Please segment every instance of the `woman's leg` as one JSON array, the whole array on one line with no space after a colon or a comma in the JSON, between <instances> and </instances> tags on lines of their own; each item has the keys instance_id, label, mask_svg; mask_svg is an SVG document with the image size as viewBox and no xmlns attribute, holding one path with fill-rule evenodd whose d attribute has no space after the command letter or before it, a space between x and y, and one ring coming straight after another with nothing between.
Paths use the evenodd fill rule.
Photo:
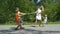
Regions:
<instances>
[{"instance_id":1,"label":"woman's leg","mask_svg":"<svg viewBox=\"0 0 60 34\"><path fill-rule=\"evenodd\" d=\"M41 19L40 21L40 25L38 26L44 27L44 25Z\"/></svg>"},{"instance_id":2,"label":"woman's leg","mask_svg":"<svg viewBox=\"0 0 60 34\"><path fill-rule=\"evenodd\" d=\"M37 25L37 19L35 19L34 26Z\"/></svg>"}]
</instances>

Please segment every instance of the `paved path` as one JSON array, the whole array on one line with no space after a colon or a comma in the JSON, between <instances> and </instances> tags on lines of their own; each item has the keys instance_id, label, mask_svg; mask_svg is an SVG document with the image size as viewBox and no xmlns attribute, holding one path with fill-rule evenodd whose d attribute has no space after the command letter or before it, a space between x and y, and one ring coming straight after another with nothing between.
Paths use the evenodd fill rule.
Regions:
<instances>
[{"instance_id":1,"label":"paved path","mask_svg":"<svg viewBox=\"0 0 60 34\"><path fill-rule=\"evenodd\" d=\"M24 25L25 29L14 30L14 27L15 29L16 25L0 25L0 34L60 34L60 24L50 24L46 25L43 27L39 27L37 24L36 27L32 27L32 25Z\"/></svg>"}]
</instances>

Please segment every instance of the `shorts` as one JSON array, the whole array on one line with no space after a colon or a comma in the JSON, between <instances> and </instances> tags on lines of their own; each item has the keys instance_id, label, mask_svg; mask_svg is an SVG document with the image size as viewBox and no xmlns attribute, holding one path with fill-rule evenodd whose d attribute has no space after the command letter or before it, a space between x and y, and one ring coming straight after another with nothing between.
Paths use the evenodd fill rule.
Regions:
<instances>
[{"instance_id":1,"label":"shorts","mask_svg":"<svg viewBox=\"0 0 60 34\"><path fill-rule=\"evenodd\" d=\"M37 21L38 20L41 20L41 16L36 16Z\"/></svg>"},{"instance_id":2,"label":"shorts","mask_svg":"<svg viewBox=\"0 0 60 34\"><path fill-rule=\"evenodd\" d=\"M21 17L19 20L19 23L23 23L23 21Z\"/></svg>"},{"instance_id":3,"label":"shorts","mask_svg":"<svg viewBox=\"0 0 60 34\"><path fill-rule=\"evenodd\" d=\"M23 22L22 18L20 18L17 24L20 25L22 22L23 24Z\"/></svg>"}]
</instances>

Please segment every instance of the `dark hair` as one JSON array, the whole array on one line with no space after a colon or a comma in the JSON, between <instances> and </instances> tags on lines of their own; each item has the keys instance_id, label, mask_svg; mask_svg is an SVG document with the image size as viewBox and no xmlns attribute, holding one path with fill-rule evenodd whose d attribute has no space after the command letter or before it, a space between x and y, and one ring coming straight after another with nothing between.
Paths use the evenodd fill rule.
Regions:
<instances>
[{"instance_id":1,"label":"dark hair","mask_svg":"<svg viewBox=\"0 0 60 34\"><path fill-rule=\"evenodd\" d=\"M40 8L41 10L43 9L41 8Z\"/></svg>"}]
</instances>

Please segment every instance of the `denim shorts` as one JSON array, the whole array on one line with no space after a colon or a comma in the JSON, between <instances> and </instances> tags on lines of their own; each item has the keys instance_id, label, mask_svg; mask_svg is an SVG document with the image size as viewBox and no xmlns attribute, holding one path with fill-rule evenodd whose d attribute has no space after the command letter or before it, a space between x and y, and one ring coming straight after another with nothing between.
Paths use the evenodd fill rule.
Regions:
<instances>
[{"instance_id":1,"label":"denim shorts","mask_svg":"<svg viewBox=\"0 0 60 34\"><path fill-rule=\"evenodd\" d=\"M19 23L23 23L23 21L21 17L19 20Z\"/></svg>"}]
</instances>

